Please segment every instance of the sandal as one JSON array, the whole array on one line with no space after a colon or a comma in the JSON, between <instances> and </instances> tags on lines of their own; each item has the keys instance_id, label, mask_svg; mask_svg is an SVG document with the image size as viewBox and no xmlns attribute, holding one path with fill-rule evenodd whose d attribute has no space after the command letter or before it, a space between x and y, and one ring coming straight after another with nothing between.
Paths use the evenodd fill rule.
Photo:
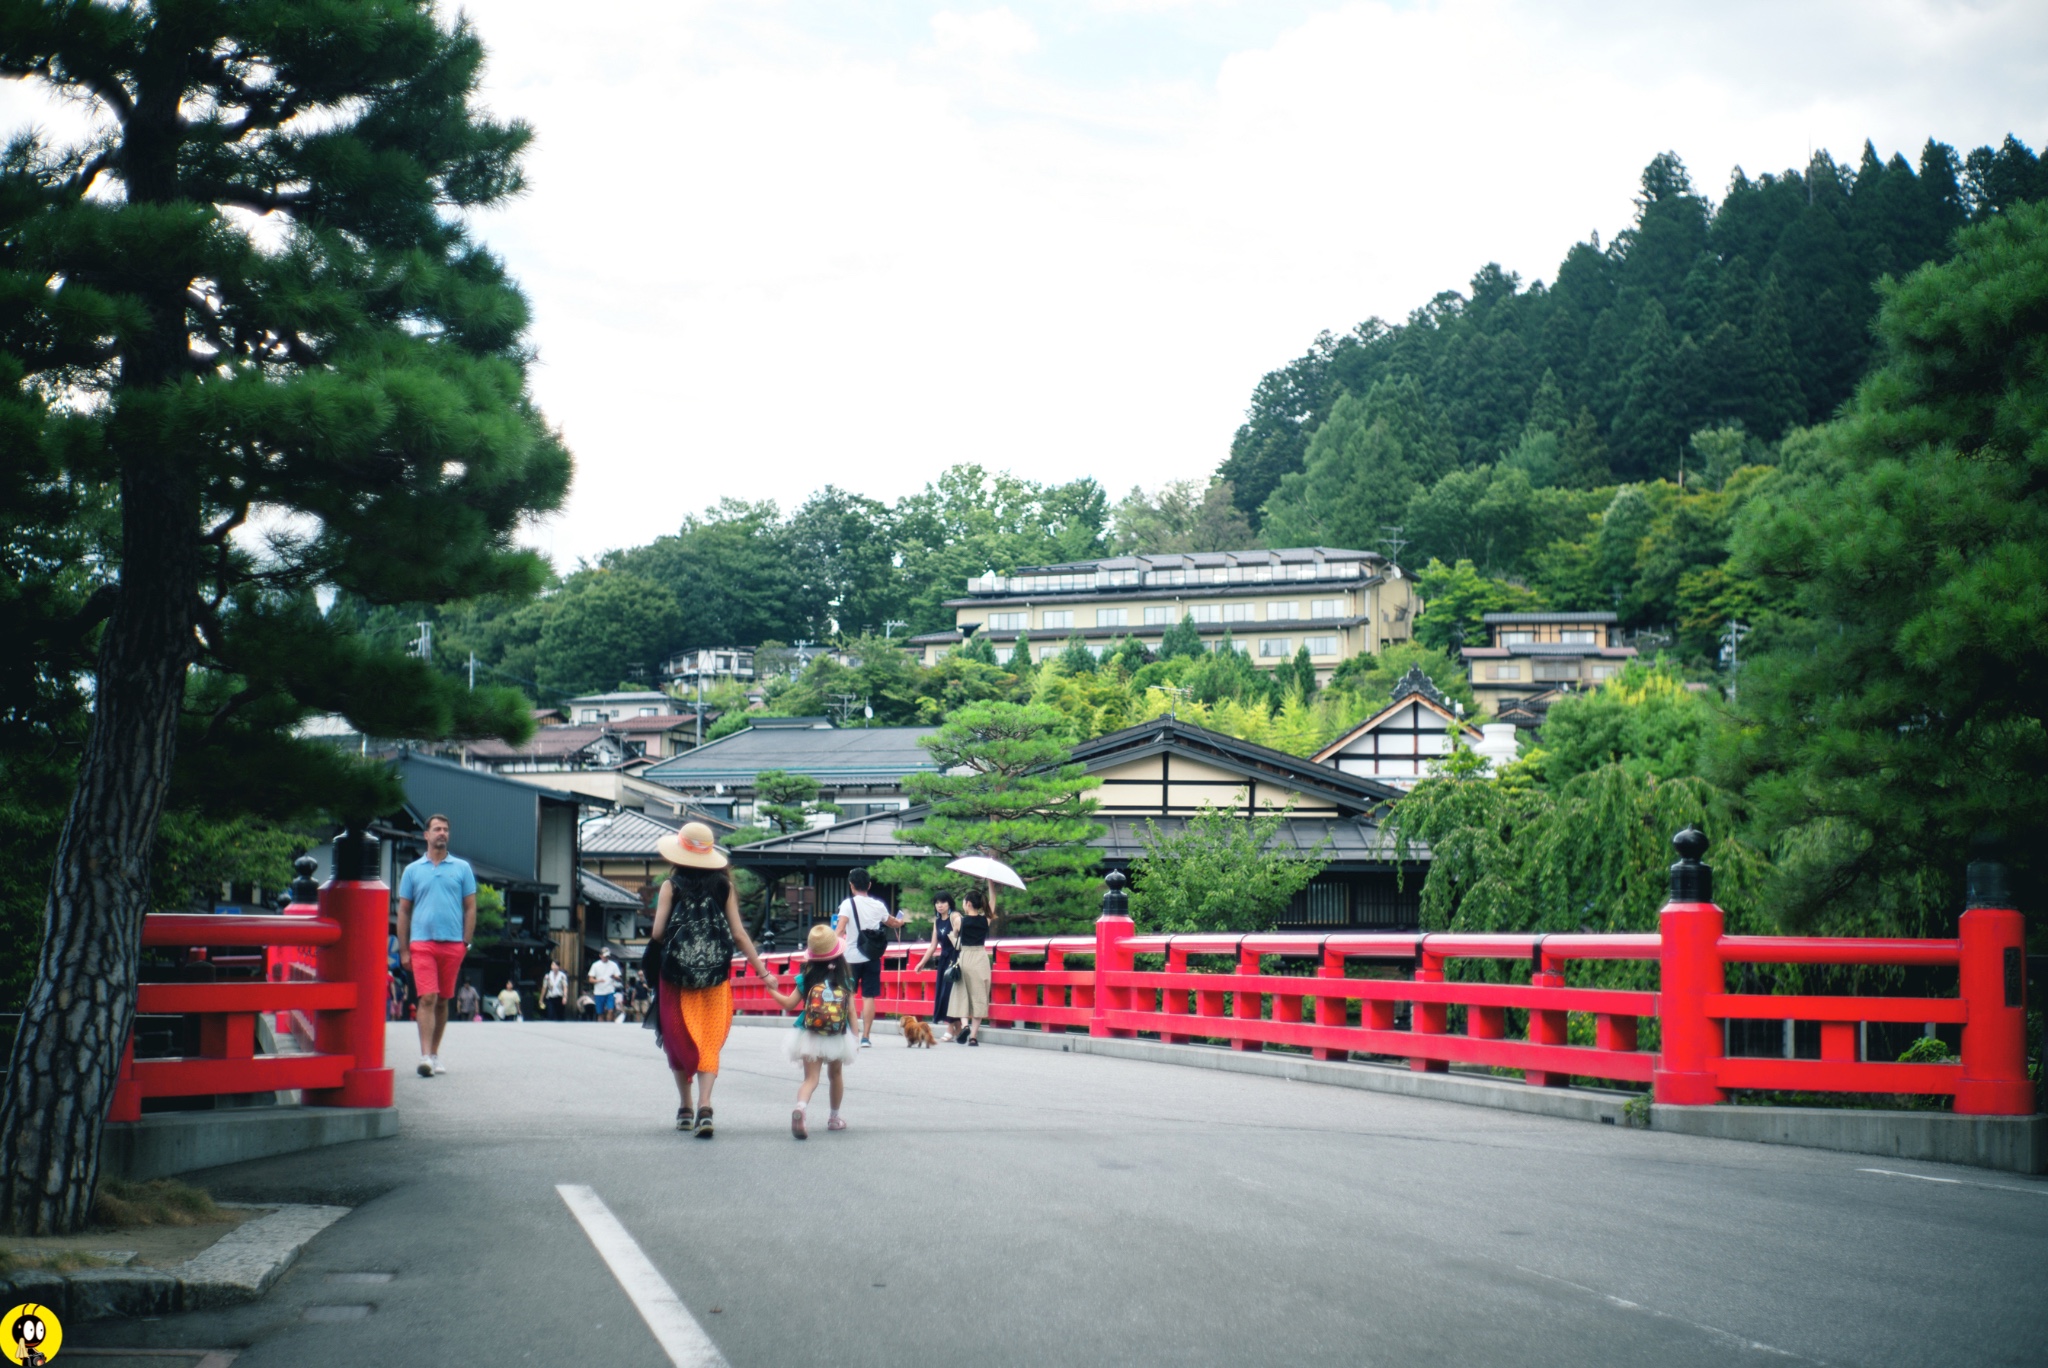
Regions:
<instances>
[{"instance_id":1,"label":"sandal","mask_svg":"<svg viewBox=\"0 0 2048 1368\"><path fill-rule=\"evenodd\" d=\"M833 1115L828 1120L828 1131L838 1132L847 1129L847 1124L839 1115Z\"/></svg>"},{"instance_id":2,"label":"sandal","mask_svg":"<svg viewBox=\"0 0 2048 1368\"><path fill-rule=\"evenodd\" d=\"M697 1113L695 1134L697 1139L708 1139L713 1138L714 1132L712 1117L712 1109L707 1106L699 1109Z\"/></svg>"},{"instance_id":3,"label":"sandal","mask_svg":"<svg viewBox=\"0 0 2048 1368\"><path fill-rule=\"evenodd\" d=\"M791 1130L793 1138L804 1141L807 1137L806 1119L804 1109L799 1108L792 1111Z\"/></svg>"},{"instance_id":4,"label":"sandal","mask_svg":"<svg viewBox=\"0 0 2048 1368\"><path fill-rule=\"evenodd\" d=\"M696 1116L691 1108L685 1106L678 1108L676 1116L676 1128L679 1132L688 1133L694 1130L696 1125Z\"/></svg>"},{"instance_id":5,"label":"sandal","mask_svg":"<svg viewBox=\"0 0 2048 1368\"><path fill-rule=\"evenodd\" d=\"M970 1036L967 1042L970 1047L978 1047L980 1043L977 1036Z\"/></svg>"}]
</instances>

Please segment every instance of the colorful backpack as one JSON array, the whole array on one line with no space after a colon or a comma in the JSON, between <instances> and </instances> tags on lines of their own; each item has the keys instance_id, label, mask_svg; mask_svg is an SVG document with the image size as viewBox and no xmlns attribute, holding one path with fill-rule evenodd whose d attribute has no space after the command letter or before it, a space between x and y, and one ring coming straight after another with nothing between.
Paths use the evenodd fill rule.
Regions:
<instances>
[{"instance_id":1,"label":"colorful backpack","mask_svg":"<svg viewBox=\"0 0 2048 1368\"><path fill-rule=\"evenodd\" d=\"M844 1033L849 1027L848 995L828 982L821 982L812 987L807 997L800 1019L803 1029L820 1034L833 1035Z\"/></svg>"}]
</instances>

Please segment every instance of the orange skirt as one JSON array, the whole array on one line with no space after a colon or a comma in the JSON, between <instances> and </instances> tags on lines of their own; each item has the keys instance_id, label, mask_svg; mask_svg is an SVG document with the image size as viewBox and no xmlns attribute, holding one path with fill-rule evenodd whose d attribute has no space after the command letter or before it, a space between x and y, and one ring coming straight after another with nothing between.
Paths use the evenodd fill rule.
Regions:
<instances>
[{"instance_id":1,"label":"orange skirt","mask_svg":"<svg viewBox=\"0 0 2048 1368\"><path fill-rule=\"evenodd\" d=\"M702 989L679 988L664 982L657 984L657 1007L662 1043L671 1069L675 1072L716 1074L719 1070L719 1053L729 1034L734 1013L732 990L729 982Z\"/></svg>"}]
</instances>

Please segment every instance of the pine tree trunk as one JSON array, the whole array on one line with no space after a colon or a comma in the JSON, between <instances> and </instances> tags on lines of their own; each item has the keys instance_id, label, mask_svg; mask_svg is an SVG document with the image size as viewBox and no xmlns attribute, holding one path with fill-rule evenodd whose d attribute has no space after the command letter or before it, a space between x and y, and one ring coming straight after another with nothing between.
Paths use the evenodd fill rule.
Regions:
<instances>
[{"instance_id":1,"label":"pine tree trunk","mask_svg":"<svg viewBox=\"0 0 2048 1368\"><path fill-rule=\"evenodd\" d=\"M123 564L119 599L100 646L92 723L74 794L56 852L37 973L16 1039L0 1115L0 1227L17 1234L70 1233L87 1222L98 1178L102 1129L133 1017L142 919L150 907L150 857L169 782L187 669L194 656L194 615L199 567L198 500L188 477L171 460L137 464L123 479Z\"/></svg>"}]
</instances>

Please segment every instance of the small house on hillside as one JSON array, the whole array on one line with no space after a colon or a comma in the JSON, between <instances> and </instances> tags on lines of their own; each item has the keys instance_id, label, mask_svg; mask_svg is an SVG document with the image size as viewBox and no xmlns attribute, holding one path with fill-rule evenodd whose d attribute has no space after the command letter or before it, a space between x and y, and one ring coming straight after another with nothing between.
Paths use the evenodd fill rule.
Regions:
<instances>
[{"instance_id":1,"label":"small house on hillside","mask_svg":"<svg viewBox=\"0 0 2048 1368\"><path fill-rule=\"evenodd\" d=\"M1490 715L1499 713L1507 701L1566 688L1592 687L1614 677L1638 652L1615 641L1616 614L1609 612L1518 612L1484 614L1481 619L1491 635L1490 645L1464 647L1461 652L1471 671L1471 683L1480 708Z\"/></svg>"},{"instance_id":2,"label":"small house on hillside","mask_svg":"<svg viewBox=\"0 0 2048 1368\"><path fill-rule=\"evenodd\" d=\"M901 809L909 803L901 785L909 774L937 772L937 764L919 742L937 732L933 727L835 727L828 718L755 718L748 728L646 768L640 777L686 795L697 806L741 826L754 820L754 781L761 771L777 770L806 775L820 783L821 800L838 804L845 819Z\"/></svg>"},{"instance_id":3,"label":"small house on hillside","mask_svg":"<svg viewBox=\"0 0 2048 1368\"><path fill-rule=\"evenodd\" d=\"M1144 852L1148 830L1177 833L1205 806L1248 812L1288 811L1277 841L1302 851L1320 848L1327 865L1279 922L1289 928L1407 929L1417 925L1422 851L1411 851L1406 881L1401 881L1390 838L1381 832L1376 813L1401 793L1390 785L1164 717L1099 738L1075 749L1071 757L1104 782L1094 794L1105 833L1093 842L1105 868L1123 868ZM796 876L816 891L814 906L824 913L845 897L847 871L891 856L932 853L897 838L898 830L917 825L927 810L912 807L752 844L734 850L735 861L770 880Z\"/></svg>"},{"instance_id":4,"label":"small house on hillside","mask_svg":"<svg viewBox=\"0 0 2048 1368\"><path fill-rule=\"evenodd\" d=\"M1417 665L1397 682L1390 703L1311 757L1313 761L1405 790L1431 774L1431 767L1453 752L1455 742L1460 742L1497 766L1514 759L1517 749L1513 724L1472 725Z\"/></svg>"}]
</instances>

